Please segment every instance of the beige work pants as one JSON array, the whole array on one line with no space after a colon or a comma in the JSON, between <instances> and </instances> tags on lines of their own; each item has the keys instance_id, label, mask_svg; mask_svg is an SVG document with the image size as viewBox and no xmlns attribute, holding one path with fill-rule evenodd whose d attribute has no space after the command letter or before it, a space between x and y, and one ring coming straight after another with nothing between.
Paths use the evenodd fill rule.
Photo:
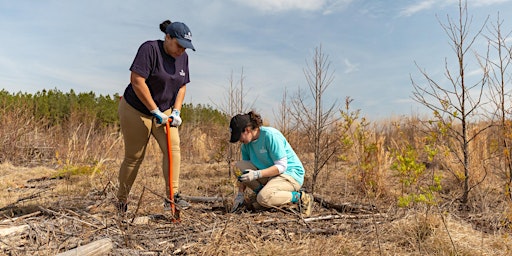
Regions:
<instances>
[{"instance_id":1,"label":"beige work pants","mask_svg":"<svg viewBox=\"0 0 512 256\"><path fill-rule=\"evenodd\" d=\"M137 176L138 171L145 156L147 145L151 135L155 138L163 154L162 166L163 174L165 181L166 197L170 196L169 177L169 165L167 149L166 125L157 125L153 117L144 114L138 111L131 106L122 98L120 102L118 111L125 148L125 155L119 171L118 182L119 180L119 189L117 193L117 197L119 201L126 202L132 186ZM179 182L181 155L180 152L180 141L178 128L172 126L170 130L171 137L172 165L172 177L173 193L179 192ZM164 111L165 114L170 115L173 109Z\"/></svg>"},{"instance_id":2,"label":"beige work pants","mask_svg":"<svg viewBox=\"0 0 512 256\"><path fill-rule=\"evenodd\" d=\"M285 174L280 174L280 175L268 178L269 177L260 178L260 179L248 182L244 182L245 185L254 191L263 185L256 198L257 202L262 206L268 208L281 206L290 203L292 199L292 191L299 191L301 187L297 181L290 176ZM251 162L247 161L239 161L234 165L242 171L247 169L258 170Z\"/></svg>"}]
</instances>

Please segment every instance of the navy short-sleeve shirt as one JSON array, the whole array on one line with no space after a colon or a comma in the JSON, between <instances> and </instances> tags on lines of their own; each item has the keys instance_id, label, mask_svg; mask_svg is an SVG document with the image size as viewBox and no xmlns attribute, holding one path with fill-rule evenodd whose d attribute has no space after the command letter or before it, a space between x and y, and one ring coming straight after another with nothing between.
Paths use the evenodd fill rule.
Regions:
<instances>
[{"instance_id":1,"label":"navy short-sleeve shirt","mask_svg":"<svg viewBox=\"0 0 512 256\"><path fill-rule=\"evenodd\" d=\"M129 70L144 77L153 99L160 110L164 111L171 108L174 104L178 92L180 88L190 82L189 75L188 60L188 56L186 52L177 58L175 58L165 53L162 40L146 41L140 46L132 64ZM123 97L130 105L139 111L147 115L151 115L150 110L147 109L134 92L131 82L125 90Z\"/></svg>"}]
</instances>

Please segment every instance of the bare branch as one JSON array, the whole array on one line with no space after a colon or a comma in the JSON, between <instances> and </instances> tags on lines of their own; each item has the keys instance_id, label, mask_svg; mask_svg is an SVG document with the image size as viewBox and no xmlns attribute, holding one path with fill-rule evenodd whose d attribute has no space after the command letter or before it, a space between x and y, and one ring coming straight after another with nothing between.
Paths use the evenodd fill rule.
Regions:
<instances>
[{"instance_id":1,"label":"bare branch","mask_svg":"<svg viewBox=\"0 0 512 256\"><path fill-rule=\"evenodd\" d=\"M470 129L472 119L477 117L487 102L483 102L483 95L489 81L489 62L483 60L475 53L478 62L482 71L482 77L472 84L468 83L466 73L467 65L466 56L482 33L489 17L485 21L482 26L474 35L470 36L470 29L472 21L467 12L467 1L459 0L459 13L458 20L454 21L447 15L446 23L440 22L441 26L450 40L451 45L456 56L457 68L451 70L445 58L445 76L449 85L438 83L428 74L420 69L421 74L427 82L427 86L421 86L413 81L413 99L433 111L435 120L446 130L446 134L452 141L447 146L454 157L459 161L464 172L463 193L461 200L463 204L467 203L470 189L470 163L471 153L469 144L491 126L475 129Z\"/></svg>"}]
</instances>

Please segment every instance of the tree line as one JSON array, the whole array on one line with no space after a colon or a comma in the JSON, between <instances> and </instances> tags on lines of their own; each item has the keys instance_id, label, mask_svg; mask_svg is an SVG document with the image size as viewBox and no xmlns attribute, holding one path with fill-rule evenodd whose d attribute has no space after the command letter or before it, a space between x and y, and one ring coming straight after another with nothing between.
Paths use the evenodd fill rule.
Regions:
<instances>
[{"instance_id":1,"label":"tree line","mask_svg":"<svg viewBox=\"0 0 512 256\"><path fill-rule=\"evenodd\" d=\"M119 94L107 95L98 95L93 92L84 92L76 93L72 88L68 93L57 89L44 89L33 94L21 92L15 93L11 93L4 89L0 90L0 98L1 114L4 116L12 115L21 116L30 116L31 119L40 120L46 122L48 126L56 126L64 123L70 121L81 123L92 123L103 127L118 126L119 122L117 110L119 101L121 97ZM202 104L185 103L182 109L182 117L184 121L196 123L210 123L223 125L227 124L227 116L208 105Z\"/></svg>"}]
</instances>

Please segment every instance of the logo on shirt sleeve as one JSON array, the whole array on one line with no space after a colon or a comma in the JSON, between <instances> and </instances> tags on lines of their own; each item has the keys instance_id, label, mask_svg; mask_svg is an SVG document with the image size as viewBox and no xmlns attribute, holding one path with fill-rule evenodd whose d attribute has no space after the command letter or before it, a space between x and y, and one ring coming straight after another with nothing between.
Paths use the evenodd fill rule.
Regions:
<instances>
[{"instance_id":1,"label":"logo on shirt sleeve","mask_svg":"<svg viewBox=\"0 0 512 256\"><path fill-rule=\"evenodd\" d=\"M180 76L183 76L184 78L185 74L185 73L183 69L179 72Z\"/></svg>"}]
</instances>

